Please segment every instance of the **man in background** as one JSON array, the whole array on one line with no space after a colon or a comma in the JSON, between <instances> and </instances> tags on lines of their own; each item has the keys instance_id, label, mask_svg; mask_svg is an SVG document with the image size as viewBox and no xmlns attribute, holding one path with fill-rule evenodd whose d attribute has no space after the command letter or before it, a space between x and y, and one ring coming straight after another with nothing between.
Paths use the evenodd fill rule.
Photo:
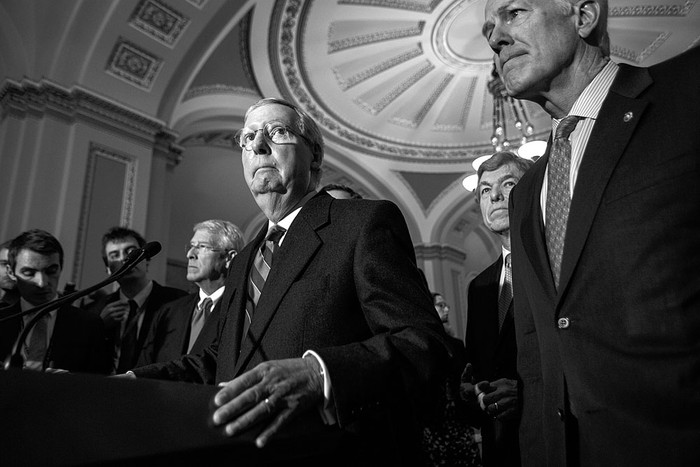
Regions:
<instances>
[{"instance_id":1,"label":"man in background","mask_svg":"<svg viewBox=\"0 0 700 467\"><path fill-rule=\"evenodd\" d=\"M119 374L135 367L145 343L147 333L156 311L163 305L187 294L182 290L161 285L149 278L148 273L149 260L143 261L118 280L119 289L113 293L106 296L95 308L104 323L107 330L114 361L113 368ZM113 227L104 234L102 241L102 255L108 274L112 274L121 268L130 252L145 246L146 241L139 233L131 229L120 227Z\"/></svg>"},{"instance_id":2,"label":"man in background","mask_svg":"<svg viewBox=\"0 0 700 467\"><path fill-rule=\"evenodd\" d=\"M461 393L474 424L481 428L483 463L485 467L516 467L520 465L518 438L519 407L516 362L517 353L513 315L513 303L508 203L510 192L533 163L510 152L497 152L479 167L475 196L485 227L498 237L502 252L495 262L473 279L468 289L468 319L465 342L467 368L463 375Z\"/></svg>"},{"instance_id":3,"label":"man in background","mask_svg":"<svg viewBox=\"0 0 700 467\"><path fill-rule=\"evenodd\" d=\"M8 258L10 240L0 244L0 308L2 308L13 305L20 299L16 286L16 284L10 275L9 263Z\"/></svg>"},{"instance_id":4,"label":"man in background","mask_svg":"<svg viewBox=\"0 0 700 467\"><path fill-rule=\"evenodd\" d=\"M106 374L110 368L104 327L100 319L92 313L67 305L59 309L51 311L38 320L29 332L20 348L25 368L40 371L55 369L77 372ZM37 314L32 313L21 316L17 315L50 302L58 297L58 287L64 259L62 247L56 238L41 229L25 231L10 242L8 252L9 274L16 285L21 300L12 306L3 309L0 318L10 318L0 322L0 358L4 360L11 354L22 331Z\"/></svg>"},{"instance_id":5,"label":"man in background","mask_svg":"<svg viewBox=\"0 0 700 467\"><path fill-rule=\"evenodd\" d=\"M189 353L195 354L201 352L211 344L218 333L218 321L226 274L232 260L244 246L243 235L239 229L230 222L222 220L206 220L195 225L193 229L194 233L186 249L187 261L187 280L197 285L199 291L166 304L160 308L154 318L145 341L144 348L140 355L137 366L172 360Z\"/></svg>"},{"instance_id":6,"label":"man in background","mask_svg":"<svg viewBox=\"0 0 700 467\"><path fill-rule=\"evenodd\" d=\"M538 103L552 118L552 136L546 152L524 176L509 197L518 370L523 383L523 408L520 439L523 465L623 466L700 465L700 286L700 136L700 90L694 70L700 69L700 48L696 47L666 62L644 69L611 62L607 28L608 2L604 0L488 0L482 30L495 56L496 67L510 96Z\"/></svg>"}]
</instances>

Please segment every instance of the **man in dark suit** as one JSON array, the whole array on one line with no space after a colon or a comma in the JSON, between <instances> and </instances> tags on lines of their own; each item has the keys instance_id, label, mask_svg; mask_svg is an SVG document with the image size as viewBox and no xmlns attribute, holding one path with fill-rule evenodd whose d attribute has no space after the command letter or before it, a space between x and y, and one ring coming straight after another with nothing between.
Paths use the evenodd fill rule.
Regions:
<instances>
[{"instance_id":1,"label":"man in dark suit","mask_svg":"<svg viewBox=\"0 0 700 467\"><path fill-rule=\"evenodd\" d=\"M219 220L206 220L195 225L193 229L194 233L186 252L188 262L186 279L199 287L199 291L165 304L155 315L145 341L144 348L140 355L137 366L172 360L189 353L195 354L207 348L213 341L218 333L218 327L221 299L224 292L224 284L227 270L232 260L243 247L243 235L239 229L229 221Z\"/></svg>"},{"instance_id":2,"label":"man in dark suit","mask_svg":"<svg viewBox=\"0 0 700 467\"><path fill-rule=\"evenodd\" d=\"M518 429L519 413L516 362L517 352L513 319L512 282L507 266L510 261L510 233L508 211L508 201L511 190L532 165L532 161L521 158L510 152L498 152L481 164L478 170L478 181L475 192L475 199L478 204L485 227L499 237L502 253L498 259L471 282L468 292L468 320L465 338L466 360L468 366L463 375L461 394L472 422L481 428L483 465L487 467L498 466L519 466Z\"/></svg>"},{"instance_id":3,"label":"man in dark suit","mask_svg":"<svg viewBox=\"0 0 700 467\"><path fill-rule=\"evenodd\" d=\"M7 241L0 244L0 309L9 306L13 305L19 301L19 294L17 291L16 284L12 279L10 275L8 258L10 241Z\"/></svg>"},{"instance_id":4,"label":"man in dark suit","mask_svg":"<svg viewBox=\"0 0 700 467\"><path fill-rule=\"evenodd\" d=\"M355 465L363 462L408 465L422 464L418 418L439 403L448 360L445 334L417 269L411 240L403 217L395 204L386 201L336 200L325 193L316 193L323 159L323 139L315 122L301 109L278 99L262 99L246 112L245 127L235 138L242 149L243 174L256 201L268 220L256 237L233 261L222 300L221 329L216 343L201 354L133 370L136 375L221 384L222 388L215 398L214 424L223 426L229 436L260 423L256 444L262 448L285 424L300 436L313 437L317 449L331 449L329 463Z\"/></svg>"},{"instance_id":5,"label":"man in dark suit","mask_svg":"<svg viewBox=\"0 0 700 467\"><path fill-rule=\"evenodd\" d=\"M40 371L56 369L88 373L107 373L109 368L109 355L107 351L104 326L99 318L93 314L68 305L48 313L36 323L27 336L21 348L25 368ZM48 303L58 297L58 286L63 264L63 249L56 238L43 230L28 230L12 240L8 250L9 273L16 285L20 296L20 301L2 311L0 318L8 318L0 322L0 357L2 361L10 355L22 331L34 317L35 313L17 317L22 312Z\"/></svg>"},{"instance_id":6,"label":"man in dark suit","mask_svg":"<svg viewBox=\"0 0 700 467\"><path fill-rule=\"evenodd\" d=\"M120 288L116 291L93 304L89 305L90 309L98 312L106 327L114 361L113 366L117 373L122 373L134 367L144 346L147 334L154 316L161 306L188 294L183 290L162 286L148 277L148 261L143 261L118 280ZM146 243L145 239L137 232L131 229L120 227L113 227L104 234L102 240L102 256L109 275L120 268L131 251L143 247Z\"/></svg>"},{"instance_id":7,"label":"man in dark suit","mask_svg":"<svg viewBox=\"0 0 700 467\"><path fill-rule=\"evenodd\" d=\"M700 90L694 70L700 69L700 51L697 47L676 58L646 69L616 64L609 59L609 42L606 28L607 2L598 0L579 2L534 0L524 5L506 0L488 0L483 31L496 55L496 64L509 95L538 103L553 117L553 137L547 151L513 190L510 201L518 372L523 381L523 409L520 440L524 465L638 466L700 465L700 279L697 268L700 258Z\"/></svg>"}]
</instances>

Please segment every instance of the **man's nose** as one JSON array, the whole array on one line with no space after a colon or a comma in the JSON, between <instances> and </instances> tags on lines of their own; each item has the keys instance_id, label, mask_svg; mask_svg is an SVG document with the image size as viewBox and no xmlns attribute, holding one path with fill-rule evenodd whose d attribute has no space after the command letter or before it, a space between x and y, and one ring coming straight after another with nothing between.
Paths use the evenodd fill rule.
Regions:
<instances>
[{"instance_id":1,"label":"man's nose","mask_svg":"<svg viewBox=\"0 0 700 467\"><path fill-rule=\"evenodd\" d=\"M264 135L264 131L259 130L255 134L251 149L257 154L269 154L271 150L267 140Z\"/></svg>"},{"instance_id":2,"label":"man's nose","mask_svg":"<svg viewBox=\"0 0 700 467\"><path fill-rule=\"evenodd\" d=\"M490 47L497 55L502 49L502 48L513 43L513 39L512 39L506 26L499 21L497 21L494 26L490 34L488 41Z\"/></svg>"},{"instance_id":3,"label":"man's nose","mask_svg":"<svg viewBox=\"0 0 700 467\"><path fill-rule=\"evenodd\" d=\"M45 287L48 282L48 279L46 274L42 273L38 273L34 276L33 281L37 287L41 288Z\"/></svg>"},{"instance_id":4,"label":"man's nose","mask_svg":"<svg viewBox=\"0 0 700 467\"><path fill-rule=\"evenodd\" d=\"M490 193L490 197L492 201L498 201L502 199L503 199L503 193L501 189L496 187L493 187Z\"/></svg>"}]
</instances>

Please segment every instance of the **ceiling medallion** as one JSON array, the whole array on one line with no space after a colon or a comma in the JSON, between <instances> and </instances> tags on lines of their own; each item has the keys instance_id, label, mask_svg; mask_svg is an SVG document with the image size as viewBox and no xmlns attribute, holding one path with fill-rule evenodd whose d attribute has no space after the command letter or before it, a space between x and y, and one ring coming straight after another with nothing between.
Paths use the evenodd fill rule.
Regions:
<instances>
[{"instance_id":1,"label":"ceiling medallion","mask_svg":"<svg viewBox=\"0 0 700 467\"><path fill-rule=\"evenodd\" d=\"M328 137L349 148L384 158L441 162L469 161L492 150L487 136L479 135L479 142L466 132L465 117L471 101L471 86L460 86L472 80L452 79L460 75L473 76L475 72L466 68L490 68L489 53L473 58L462 51L460 32L451 29L466 27L464 8L453 2L447 12L441 8L425 16L432 29L436 17L441 19L439 33L430 32L415 36L377 40L368 44L360 43L353 47L321 51L314 48L325 29L328 41L344 39L336 26L347 36L354 33L346 28L357 23L365 35L371 28L394 27L401 21L380 16L394 13L390 9L383 12L366 25L339 17L324 17L325 1L288 0L276 3L273 15L278 17L270 37L278 42L278 47L270 47L277 55L271 56L271 65L275 74L284 85L283 94L300 105L323 127ZM408 50L421 50L420 44L431 49L430 34L445 42L445 52L453 63L457 60L471 60L475 63L468 67L460 63L458 73L435 56L432 50L409 58L409 63L394 58ZM367 68L343 66L351 55ZM354 14L366 15L370 7L358 7ZM305 35L313 37L315 42L305 43ZM409 44L418 44L418 48L408 49ZM342 114L335 112L339 108L344 109ZM470 5L484 0L472 0ZM352 72L343 76L344 69Z\"/></svg>"}]
</instances>

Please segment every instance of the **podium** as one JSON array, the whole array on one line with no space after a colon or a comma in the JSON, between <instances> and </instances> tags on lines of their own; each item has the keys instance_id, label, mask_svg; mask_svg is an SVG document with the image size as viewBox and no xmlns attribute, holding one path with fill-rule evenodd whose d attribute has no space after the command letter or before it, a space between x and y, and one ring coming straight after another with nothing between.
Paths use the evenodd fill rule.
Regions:
<instances>
[{"instance_id":1,"label":"podium","mask_svg":"<svg viewBox=\"0 0 700 467\"><path fill-rule=\"evenodd\" d=\"M210 421L213 410L212 401L218 387L185 383L139 379L127 379L75 374L49 374L18 370L0 371L0 463L4 466L150 465L204 465L219 461L238 466L259 465L303 465L305 456L323 456L318 447L332 445L314 436L293 436L282 433L261 450L256 447L254 441L262 426L232 438L225 435L222 428L213 426Z\"/></svg>"}]
</instances>

